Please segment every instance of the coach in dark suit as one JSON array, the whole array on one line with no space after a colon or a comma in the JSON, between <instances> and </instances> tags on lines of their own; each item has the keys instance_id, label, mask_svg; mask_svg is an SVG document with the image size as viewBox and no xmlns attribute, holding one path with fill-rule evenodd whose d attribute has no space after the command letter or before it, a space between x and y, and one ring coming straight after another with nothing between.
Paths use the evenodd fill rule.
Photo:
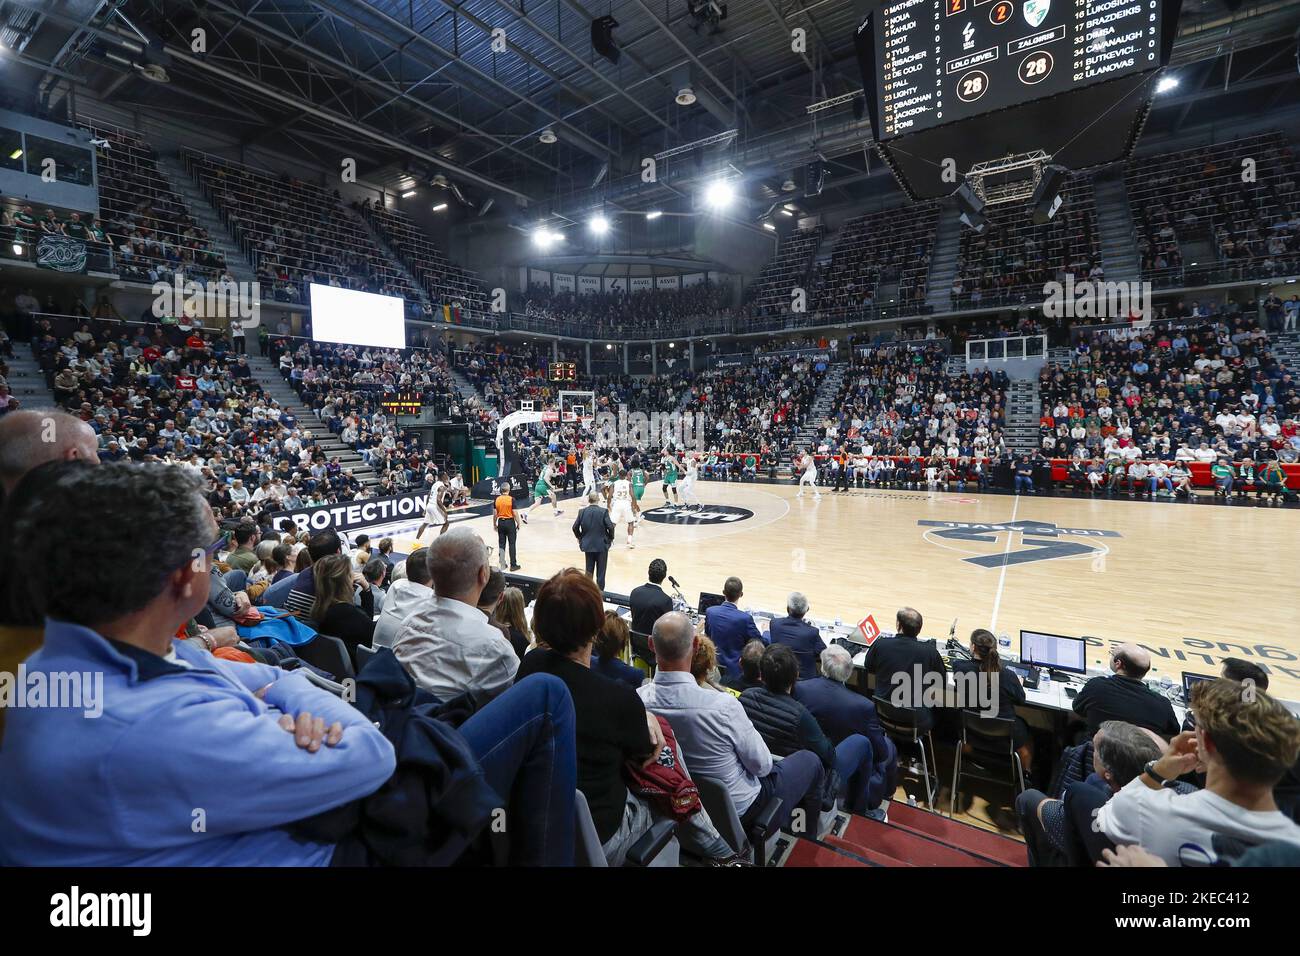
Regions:
<instances>
[{"instance_id":1,"label":"coach in dark suit","mask_svg":"<svg viewBox=\"0 0 1300 956\"><path fill-rule=\"evenodd\" d=\"M826 646L817 628L805 622L804 618L808 610L808 600L801 592L792 592L787 599L787 617L772 620L768 633L770 643L788 646L794 653L799 664L799 680L804 681L816 677L818 673L817 667L819 656Z\"/></svg>"},{"instance_id":2,"label":"coach in dark suit","mask_svg":"<svg viewBox=\"0 0 1300 956\"><path fill-rule=\"evenodd\" d=\"M588 496L589 504L580 510L572 526L586 560L586 572L589 576L593 574L599 587L604 591L608 552L615 535L615 527L606 508L600 505L600 493L592 491Z\"/></svg>"},{"instance_id":3,"label":"coach in dark suit","mask_svg":"<svg viewBox=\"0 0 1300 956\"><path fill-rule=\"evenodd\" d=\"M922 641L918 639L923 623L921 614L913 608L902 608L897 612L895 637L879 637L868 650L864 670L876 677L874 694L892 703L896 694L902 698L899 705L916 710L918 727L923 734L933 728L935 715L930 708L921 705L926 675L933 673L938 675L937 687L946 688L946 668L934 641ZM905 675L895 682L895 675Z\"/></svg>"},{"instance_id":4,"label":"coach in dark suit","mask_svg":"<svg viewBox=\"0 0 1300 956\"><path fill-rule=\"evenodd\" d=\"M667 566L663 560L656 558L650 563L648 571L648 582L633 589L630 595L631 621L631 629L640 634L650 634L654 624L661 616L673 609L673 600L663 591L662 584L667 575Z\"/></svg>"},{"instance_id":5,"label":"coach in dark suit","mask_svg":"<svg viewBox=\"0 0 1300 956\"><path fill-rule=\"evenodd\" d=\"M872 811L896 788L897 766L897 752L892 740L886 735L878 719L876 708L870 699L848 688L846 684L853 671L852 657L843 647L833 646L825 650L820 657L823 676L797 682L792 695L811 712L827 736L836 747L855 735L862 735L871 742L872 761L865 784L867 809Z\"/></svg>"}]
</instances>

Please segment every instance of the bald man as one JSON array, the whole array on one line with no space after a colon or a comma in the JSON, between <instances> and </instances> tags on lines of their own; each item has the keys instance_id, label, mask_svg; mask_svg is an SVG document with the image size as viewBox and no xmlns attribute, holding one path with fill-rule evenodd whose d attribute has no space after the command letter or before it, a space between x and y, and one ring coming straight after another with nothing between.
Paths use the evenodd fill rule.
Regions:
<instances>
[{"instance_id":1,"label":"bald man","mask_svg":"<svg viewBox=\"0 0 1300 956\"><path fill-rule=\"evenodd\" d=\"M7 497L25 474L37 465L52 461L83 460L91 464L99 464L97 438L93 429L80 419L61 411L50 409L16 411L0 420L0 485Z\"/></svg>"},{"instance_id":2,"label":"bald man","mask_svg":"<svg viewBox=\"0 0 1300 956\"><path fill-rule=\"evenodd\" d=\"M1087 722L1088 732L1095 735L1102 723L1111 720L1123 721L1151 731L1167 739L1178 735L1180 728L1170 700L1146 686L1144 679L1151 668L1151 657L1148 651L1138 645L1129 643L1116 646L1111 653L1109 676L1096 677L1089 681L1073 700L1073 711Z\"/></svg>"}]
</instances>

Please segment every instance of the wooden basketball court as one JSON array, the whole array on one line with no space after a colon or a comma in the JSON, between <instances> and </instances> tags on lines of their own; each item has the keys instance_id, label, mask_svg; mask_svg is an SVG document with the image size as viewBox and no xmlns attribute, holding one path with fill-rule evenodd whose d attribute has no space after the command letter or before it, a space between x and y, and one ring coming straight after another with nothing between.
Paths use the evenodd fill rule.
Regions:
<instances>
[{"instance_id":1,"label":"wooden basketball court","mask_svg":"<svg viewBox=\"0 0 1300 956\"><path fill-rule=\"evenodd\" d=\"M663 557L691 603L701 591L721 592L724 578L735 573L745 584L740 605L782 612L789 591L806 593L814 619L856 622L871 613L884 630L892 630L895 609L908 604L923 613L924 636L945 639L954 618L962 641L978 626L1009 636L1015 652L1020 628L1089 638L1088 667L1104 668L1110 644L1133 640L1151 649L1155 677L1181 681L1181 672L1215 673L1222 657L1240 656L1267 668L1276 696L1300 701L1300 640L1294 582L1300 563L1300 511L1288 508L1099 498L861 490L798 499L795 485L700 482L698 492L707 509L698 517L664 510L658 483L648 487L633 550L627 549L622 526L609 559L606 587L624 593L644 581L649 560ZM561 501L565 514L553 518L549 504L536 510L518 538L521 572L542 577L583 561L570 527L582 502ZM465 517L463 522L496 547L490 517ZM413 526L394 532L399 552L416 548Z\"/></svg>"}]
</instances>

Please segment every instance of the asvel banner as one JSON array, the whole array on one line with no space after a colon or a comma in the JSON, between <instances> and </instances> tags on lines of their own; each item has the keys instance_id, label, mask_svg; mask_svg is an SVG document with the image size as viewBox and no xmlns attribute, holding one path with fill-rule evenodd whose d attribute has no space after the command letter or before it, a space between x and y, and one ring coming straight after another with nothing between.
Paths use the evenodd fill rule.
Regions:
<instances>
[{"instance_id":1,"label":"asvel banner","mask_svg":"<svg viewBox=\"0 0 1300 956\"><path fill-rule=\"evenodd\" d=\"M558 292L573 292L575 289L575 276L557 273L552 276L554 290Z\"/></svg>"},{"instance_id":2,"label":"asvel banner","mask_svg":"<svg viewBox=\"0 0 1300 956\"><path fill-rule=\"evenodd\" d=\"M306 508L290 512L280 512L273 514L272 519L276 527L283 518L290 518L300 530L315 532L330 530L341 532L423 515L427 507L428 493L409 493L401 495Z\"/></svg>"},{"instance_id":3,"label":"asvel banner","mask_svg":"<svg viewBox=\"0 0 1300 956\"><path fill-rule=\"evenodd\" d=\"M676 275L660 276L656 277L655 281L657 289L678 289L680 286L680 277Z\"/></svg>"},{"instance_id":4,"label":"asvel banner","mask_svg":"<svg viewBox=\"0 0 1300 956\"><path fill-rule=\"evenodd\" d=\"M87 268L87 250L85 241L71 237L48 235L43 235L37 245L37 254L36 263L38 267L68 273L85 273Z\"/></svg>"},{"instance_id":5,"label":"asvel banner","mask_svg":"<svg viewBox=\"0 0 1300 956\"><path fill-rule=\"evenodd\" d=\"M595 293L600 291L601 283L601 277L597 276L579 275L577 278L579 294Z\"/></svg>"}]
</instances>

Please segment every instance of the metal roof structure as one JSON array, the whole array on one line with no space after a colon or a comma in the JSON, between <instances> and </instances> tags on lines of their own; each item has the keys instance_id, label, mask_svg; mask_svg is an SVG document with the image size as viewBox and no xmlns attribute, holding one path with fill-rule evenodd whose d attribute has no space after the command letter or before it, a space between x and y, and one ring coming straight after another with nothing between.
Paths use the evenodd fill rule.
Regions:
<instances>
[{"instance_id":1,"label":"metal roof structure","mask_svg":"<svg viewBox=\"0 0 1300 956\"><path fill-rule=\"evenodd\" d=\"M232 132L241 142L311 157L354 156L362 178L399 191L443 175L460 189L468 206L514 197L516 209L573 214L600 204L617 210L686 205L690 184L730 166L757 206L780 196L787 178L802 184L801 165L816 158L828 163L827 191L803 207L858 201L888 188L887 177L863 150L872 143L869 124L854 113L862 81L853 47L854 29L872 0L729 0L726 18L713 25L692 14L695 0L66 0L0 0L0 79L14 104L65 115L79 91L162 115L182 116ZM1300 2L1291 0L1225 4L1222 0L1185 0L1172 65L1182 82L1151 114L1146 135L1170 136L1220 115L1266 114L1300 106L1295 59ZM620 60L613 63L592 49L591 20L613 15ZM654 183L641 182L641 160L667 151ZM805 30L806 50L795 50L791 31ZM689 86L695 102L680 106L677 94ZM828 108L809 112L810 105L830 100Z\"/></svg>"}]
</instances>

